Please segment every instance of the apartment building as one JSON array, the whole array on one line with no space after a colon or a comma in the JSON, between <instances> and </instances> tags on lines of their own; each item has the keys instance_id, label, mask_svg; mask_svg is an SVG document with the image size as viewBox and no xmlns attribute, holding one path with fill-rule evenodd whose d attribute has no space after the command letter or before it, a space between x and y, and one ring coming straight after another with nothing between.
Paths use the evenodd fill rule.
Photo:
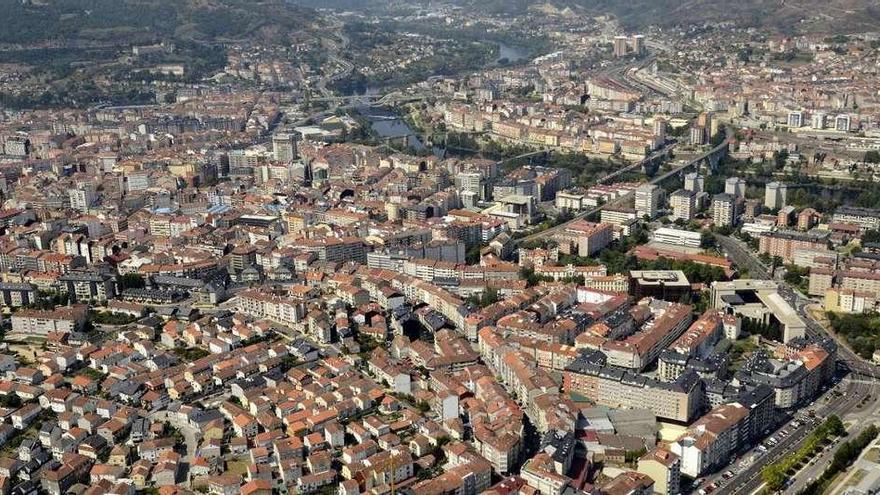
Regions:
<instances>
[{"instance_id":1,"label":"apartment building","mask_svg":"<svg viewBox=\"0 0 880 495\"><path fill-rule=\"evenodd\" d=\"M239 292L236 299L240 311L257 318L263 318L287 325L293 325L299 323L305 315L305 302L298 299L278 296L261 291L252 289Z\"/></svg>"},{"instance_id":2,"label":"apartment building","mask_svg":"<svg viewBox=\"0 0 880 495\"><path fill-rule=\"evenodd\" d=\"M691 321L691 310L690 306L673 303L666 303L656 300L650 300L648 304L653 314L653 318L646 323L638 332L622 340L612 340L604 342L600 349L607 357L607 364L622 368L640 371L655 361L659 356L661 351L667 347L681 335L688 327Z\"/></svg>"},{"instance_id":3,"label":"apartment building","mask_svg":"<svg viewBox=\"0 0 880 495\"><path fill-rule=\"evenodd\" d=\"M731 457L748 439L748 430L747 425L749 414L749 410L737 403L718 406L691 425L685 433L669 446L671 451L681 458L681 473L696 478L709 471L726 465Z\"/></svg>"},{"instance_id":4,"label":"apartment building","mask_svg":"<svg viewBox=\"0 0 880 495\"><path fill-rule=\"evenodd\" d=\"M575 254L583 257L590 256L602 249L606 247L612 242L614 234L612 225L608 223L598 223L598 224L580 220L570 224L561 232L555 235L554 238L559 244L559 252L566 254Z\"/></svg>"},{"instance_id":5,"label":"apartment building","mask_svg":"<svg viewBox=\"0 0 880 495\"><path fill-rule=\"evenodd\" d=\"M657 380L613 366L608 366L605 356L601 352L593 350L585 350L563 373L563 391L576 393L588 398L599 405L625 409L634 408L647 409L653 412L657 417L674 421L689 422L698 412L704 399L699 377L695 372L689 370L682 374L676 381L669 383Z\"/></svg>"},{"instance_id":6,"label":"apartment building","mask_svg":"<svg viewBox=\"0 0 880 495\"><path fill-rule=\"evenodd\" d=\"M719 227L731 227L736 225L739 216L738 205L736 197L729 194L716 194L712 200L712 211L714 224Z\"/></svg>"},{"instance_id":7,"label":"apartment building","mask_svg":"<svg viewBox=\"0 0 880 495\"><path fill-rule=\"evenodd\" d=\"M109 275L91 272L81 272L73 271L57 277L59 282L66 290L72 302L83 301L102 302L114 298L116 294L116 289L115 278Z\"/></svg>"},{"instance_id":8,"label":"apartment building","mask_svg":"<svg viewBox=\"0 0 880 495\"><path fill-rule=\"evenodd\" d=\"M681 220L686 222L693 219L697 211L696 204L696 192L680 189L671 194L669 197L670 208L672 209L672 214L670 218L672 221Z\"/></svg>"},{"instance_id":9,"label":"apartment building","mask_svg":"<svg viewBox=\"0 0 880 495\"><path fill-rule=\"evenodd\" d=\"M366 265L366 247L362 239L358 238L321 238L319 239L309 239L301 242L301 246L305 251L316 253L319 261L326 262L335 262L356 261Z\"/></svg>"},{"instance_id":10,"label":"apartment building","mask_svg":"<svg viewBox=\"0 0 880 495\"><path fill-rule=\"evenodd\" d=\"M50 311L25 309L14 312L11 318L12 332L16 334L44 336L51 332L70 333L77 331L85 324L88 312L87 305L74 305L66 307L60 307Z\"/></svg>"},{"instance_id":11,"label":"apartment building","mask_svg":"<svg viewBox=\"0 0 880 495\"><path fill-rule=\"evenodd\" d=\"M659 447L650 451L638 459L637 471L646 475L654 480L653 492L662 495L675 495L679 493L680 483L681 458L671 451L665 448Z\"/></svg>"},{"instance_id":12,"label":"apartment building","mask_svg":"<svg viewBox=\"0 0 880 495\"><path fill-rule=\"evenodd\" d=\"M636 232L639 227L638 223L639 217L635 209L623 207L616 207L608 206L601 211L600 216L601 222L611 224L614 228L614 238L618 240L621 236L626 237L631 235Z\"/></svg>"},{"instance_id":13,"label":"apartment building","mask_svg":"<svg viewBox=\"0 0 880 495\"><path fill-rule=\"evenodd\" d=\"M880 209L874 208L864 208L848 206L841 206L835 212L832 217L832 222L836 223L851 224L858 225L862 231L880 229Z\"/></svg>"},{"instance_id":14,"label":"apartment building","mask_svg":"<svg viewBox=\"0 0 880 495\"><path fill-rule=\"evenodd\" d=\"M762 233L759 238L759 253L766 254L773 256L779 256L784 262L789 263L793 262L795 251L800 249L821 250L827 249L830 238L830 232L821 231L815 230L807 232L803 232L788 230L781 230L779 231Z\"/></svg>"},{"instance_id":15,"label":"apartment building","mask_svg":"<svg viewBox=\"0 0 880 495\"><path fill-rule=\"evenodd\" d=\"M657 216L661 201L663 191L659 186L652 184L645 184L636 188L635 193L634 207L637 213L640 218L647 216L653 219Z\"/></svg>"}]
</instances>

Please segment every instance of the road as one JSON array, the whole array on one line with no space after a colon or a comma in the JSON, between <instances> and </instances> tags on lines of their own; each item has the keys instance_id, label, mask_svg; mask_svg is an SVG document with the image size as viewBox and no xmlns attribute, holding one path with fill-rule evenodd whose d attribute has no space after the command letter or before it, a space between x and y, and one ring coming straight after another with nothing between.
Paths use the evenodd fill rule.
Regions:
<instances>
[{"instance_id":1,"label":"road","mask_svg":"<svg viewBox=\"0 0 880 495\"><path fill-rule=\"evenodd\" d=\"M184 462L190 463L195 456L200 438L201 438L201 432L187 424L182 424L169 418L168 411L164 410L151 412L148 416L149 420L164 423L168 423L177 428L184 437L186 448L186 454L183 458Z\"/></svg>"},{"instance_id":2,"label":"road","mask_svg":"<svg viewBox=\"0 0 880 495\"><path fill-rule=\"evenodd\" d=\"M724 483L714 493L721 495L748 495L760 489L763 484L761 472L765 467L796 451L816 426L804 421L797 428L792 424L799 419L790 417L777 427L771 437L779 440L777 444L768 448L766 453L761 455L757 446L749 450L731 462L730 466L733 467L745 460L758 456L751 464L735 473L734 477L724 482L720 473L708 478L703 485ZM868 382L847 377L837 386L843 389L840 399L834 393L835 388L830 389L814 402L813 408L817 418L825 418L834 414L846 420L848 413L856 409L863 399L871 394L873 386ZM806 468L809 471L798 475L794 478L799 481L798 486L803 487L811 475L815 477L828 465L818 460ZM833 453L836 444L823 453L822 459L827 459ZM784 436L780 435L782 430L789 432ZM770 444L764 441L765 447Z\"/></svg>"},{"instance_id":3,"label":"road","mask_svg":"<svg viewBox=\"0 0 880 495\"><path fill-rule=\"evenodd\" d=\"M880 403L876 392L878 374L876 366L860 358L847 345L828 333L807 311L810 300L779 279L780 294L794 308L807 324L807 336L813 339L833 338L837 344L837 367L840 374L846 375L841 384L837 386L841 395L835 395L835 389L829 390L810 407L819 418L833 414L838 415L847 423L849 433L856 434L872 422L880 419ZM766 453L726 482L718 475L709 478L704 485L724 483L715 493L722 495L752 494L763 485L760 474L763 468L797 450L812 429L812 425L803 424L793 428L794 419L790 418L779 427L773 437L780 438L780 431L785 430L790 432ZM770 270L750 251L745 243L734 238L717 235L716 239L729 258L736 264L747 268L751 278L771 279ZM837 443L823 451L796 475L785 493L795 494L823 472L836 449ZM753 448L739 459L751 459L757 451Z\"/></svg>"}]
</instances>

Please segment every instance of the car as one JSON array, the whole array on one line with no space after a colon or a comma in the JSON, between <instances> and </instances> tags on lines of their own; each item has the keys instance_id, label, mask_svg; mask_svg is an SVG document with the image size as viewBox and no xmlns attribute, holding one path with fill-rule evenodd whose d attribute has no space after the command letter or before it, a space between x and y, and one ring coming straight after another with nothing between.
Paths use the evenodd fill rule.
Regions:
<instances>
[{"instance_id":1,"label":"car","mask_svg":"<svg viewBox=\"0 0 880 495\"><path fill-rule=\"evenodd\" d=\"M729 470L724 473L723 474L722 476L726 479L732 478L734 475L734 473L730 470Z\"/></svg>"}]
</instances>

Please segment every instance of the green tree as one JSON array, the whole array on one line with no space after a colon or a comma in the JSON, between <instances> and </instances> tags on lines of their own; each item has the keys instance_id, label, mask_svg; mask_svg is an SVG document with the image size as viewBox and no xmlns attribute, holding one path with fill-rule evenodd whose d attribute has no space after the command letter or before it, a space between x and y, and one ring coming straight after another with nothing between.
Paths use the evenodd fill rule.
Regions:
<instances>
[{"instance_id":1,"label":"green tree","mask_svg":"<svg viewBox=\"0 0 880 495\"><path fill-rule=\"evenodd\" d=\"M120 290L130 289L132 288L137 289L146 287L145 279L141 275L134 273L130 273L121 276L117 278L117 285Z\"/></svg>"}]
</instances>

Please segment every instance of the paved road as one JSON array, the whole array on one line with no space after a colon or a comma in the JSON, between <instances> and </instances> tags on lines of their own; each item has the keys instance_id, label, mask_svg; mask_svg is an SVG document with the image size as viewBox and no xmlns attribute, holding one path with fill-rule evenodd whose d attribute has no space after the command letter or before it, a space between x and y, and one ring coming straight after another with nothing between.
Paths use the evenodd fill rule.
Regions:
<instances>
[{"instance_id":1,"label":"paved road","mask_svg":"<svg viewBox=\"0 0 880 495\"><path fill-rule=\"evenodd\" d=\"M171 424L180 431L184 438L186 447L186 453L182 460L189 464L195 456L199 442L201 438L201 432L187 424L181 424L170 419L168 415L168 411L162 410L151 412L148 416L151 421L153 421Z\"/></svg>"},{"instance_id":2,"label":"paved road","mask_svg":"<svg viewBox=\"0 0 880 495\"><path fill-rule=\"evenodd\" d=\"M768 465L779 460L800 448L806 438L815 428L814 424L805 423L797 427L791 426L795 419L791 418L779 426L772 436L780 440L776 445L768 448L767 452L756 459L752 464L738 472L714 493L721 495L747 495L756 491L762 486L761 471ZM872 391L872 387L858 380L853 380L846 378L841 385L844 396L837 398L830 389L811 406L817 417L823 418L833 415L844 417L858 405ZM733 467L743 459L750 459L758 452L757 447L746 452L731 463ZM718 484L721 476L717 474L708 479L703 486L713 483ZM813 466L817 469L824 469L824 465L817 461ZM779 433L784 429L789 433L783 437ZM796 479L802 479L799 473ZM809 479L808 474L803 479Z\"/></svg>"}]
</instances>

